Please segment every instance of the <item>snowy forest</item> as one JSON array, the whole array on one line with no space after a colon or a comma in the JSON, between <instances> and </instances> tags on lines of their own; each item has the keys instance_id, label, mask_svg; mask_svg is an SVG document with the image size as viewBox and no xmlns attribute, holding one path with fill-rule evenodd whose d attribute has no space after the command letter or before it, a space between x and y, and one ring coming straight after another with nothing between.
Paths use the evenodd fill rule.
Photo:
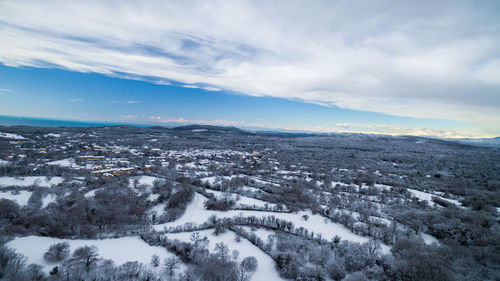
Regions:
<instances>
[{"instance_id":1,"label":"snowy forest","mask_svg":"<svg viewBox=\"0 0 500 281\"><path fill-rule=\"evenodd\" d=\"M0 280L142 280L223 280L228 281L267 280L500 280L500 149L431 138L358 134L294 134L244 131L236 128L192 125L174 128L118 126L80 128L0 127Z\"/></svg>"}]
</instances>

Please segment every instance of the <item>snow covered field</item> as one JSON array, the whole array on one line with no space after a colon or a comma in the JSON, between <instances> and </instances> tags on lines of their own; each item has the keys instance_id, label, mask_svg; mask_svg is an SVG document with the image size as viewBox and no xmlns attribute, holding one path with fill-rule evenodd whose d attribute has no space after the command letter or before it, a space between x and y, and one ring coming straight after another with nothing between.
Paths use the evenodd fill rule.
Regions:
<instances>
[{"instance_id":1,"label":"snow covered field","mask_svg":"<svg viewBox=\"0 0 500 281\"><path fill-rule=\"evenodd\" d=\"M158 180L160 181L163 180L157 177L149 176L140 176L138 177L134 177L129 179L129 186L132 187L134 186L134 181L137 180L137 185L145 185L151 187L152 187L155 181Z\"/></svg>"},{"instance_id":2,"label":"snow covered field","mask_svg":"<svg viewBox=\"0 0 500 281\"><path fill-rule=\"evenodd\" d=\"M23 140L21 139L26 139L26 138L20 135L11 133L0 132L0 138L12 139Z\"/></svg>"},{"instance_id":3,"label":"snow covered field","mask_svg":"<svg viewBox=\"0 0 500 281\"><path fill-rule=\"evenodd\" d=\"M51 203L56 201L56 195L54 194L50 194L42 198L42 208L45 208L46 207Z\"/></svg>"},{"instance_id":4,"label":"snow covered field","mask_svg":"<svg viewBox=\"0 0 500 281\"><path fill-rule=\"evenodd\" d=\"M196 193L191 203L187 206L186 211L182 217L175 221L162 224L154 225L154 229L158 231L163 231L165 227L174 227L183 225L189 222L197 224L201 224L207 221L210 216L215 215L219 218L226 218L235 217L239 215L246 216L252 216L263 217L272 215L278 218L294 222L295 228L303 227L317 234L321 234L324 239L330 239L337 235L346 240L362 243L369 241L369 238L355 234L350 231L341 224L332 222L321 216L316 214L313 215L311 211L303 211L295 213L280 213L274 212L252 211L232 210L224 212L209 210L205 210L204 205L205 197ZM390 249L389 246L382 244L382 251L387 253ZM308 221L302 218L303 214L309 216Z\"/></svg>"},{"instance_id":5,"label":"snow covered field","mask_svg":"<svg viewBox=\"0 0 500 281\"><path fill-rule=\"evenodd\" d=\"M48 165L56 165L62 167L67 167L75 169L78 169L83 168L75 163L75 160L72 158L67 158L65 159L58 160L54 161L52 161L45 163Z\"/></svg>"},{"instance_id":6,"label":"snow covered field","mask_svg":"<svg viewBox=\"0 0 500 281\"><path fill-rule=\"evenodd\" d=\"M12 192L8 191L4 192L0 192L0 198L2 199L6 199L10 200L15 201L18 205L23 206L27 205L29 199L32 193L31 191L20 190L17 194L13 194Z\"/></svg>"},{"instance_id":7,"label":"snow covered field","mask_svg":"<svg viewBox=\"0 0 500 281\"><path fill-rule=\"evenodd\" d=\"M427 201L429 204L429 205L433 206L437 203L433 202L432 197L437 197L443 200L453 204L457 206L461 206L461 203L457 200L445 198L440 196L424 192L409 188L406 189L415 197L421 200Z\"/></svg>"},{"instance_id":8,"label":"snow covered field","mask_svg":"<svg viewBox=\"0 0 500 281\"><path fill-rule=\"evenodd\" d=\"M237 202L237 205L242 206L242 205L249 206L265 207L266 205L270 208L275 208L276 204L257 199L232 193L224 192L213 190L208 190L206 191L215 195L215 197L219 199L224 197L227 196L231 198Z\"/></svg>"},{"instance_id":9,"label":"snow covered field","mask_svg":"<svg viewBox=\"0 0 500 281\"><path fill-rule=\"evenodd\" d=\"M37 176L15 177L8 177L4 176L0 178L0 187L15 186L20 186L24 187L28 186L35 185L43 187L50 187L59 184L63 182L63 178L59 177L53 177L49 178L44 176Z\"/></svg>"},{"instance_id":10,"label":"snow covered field","mask_svg":"<svg viewBox=\"0 0 500 281\"><path fill-rule=\"evenodd\" d=\"M113 239L91 240L81 240L62 239L34 236L26 236L28 237L17 238L7 243L6 246L27 257L27 264L34 263L43 266L45 272L49 272L58 263L49 263L44 260L43 256L51 244L63 242L69 242L71 254L77 248L85 245L90 246L95 245L98 249L98 253L101 258L113 260L117 266L130 261L137 261L149 265L152 255L158 255L163 262L164 258L174 257L175 255L169 252L164 247L150 246L138 237L126 237Z\"/></svg>"}]
</instances>

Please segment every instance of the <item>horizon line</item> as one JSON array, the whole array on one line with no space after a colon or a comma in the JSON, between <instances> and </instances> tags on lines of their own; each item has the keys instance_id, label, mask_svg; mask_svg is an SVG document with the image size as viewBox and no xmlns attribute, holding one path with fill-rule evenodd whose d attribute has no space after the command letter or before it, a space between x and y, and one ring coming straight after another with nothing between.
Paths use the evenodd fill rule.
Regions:
<instances>
[{"instance_id":1,"label":"horizon line","mask_svg":"<svg viewBox=\"0 0 500 281\"><path fill-rule=\"evenodd\" d=\"M86 120L66 119L47 117L18 116L10 115L0 115L0 118L13 118L41 120L51 122L61 122L80 123L87 126L43 125L15 124L5 125L0 121L0 126L5 127L13 127L17 126L55 128L87 128L96 127L119 126L127 126L140 128L161 127L168 129L172 129L180 127L191 126L195 125L202 126L230 128L236 128L243 131L256 133L260 132L262 133L269 132L293 134L310 134L317 135L340 134L359 134L366 135L389 136L393 137L402 136L408 136L434 139L449 140L464 140L469 139L473 140L486 139L491 139L500 138L500 136L462 137L442 137L434 135L400 134L396 133L344 130L332 131L328 131L300 129L275 128L261 127L250 127L230 125L217 125L202 123L192 123L188 121L181 124L173 122L161 124L161 122L140 122L136 123L130 122L101 121L93 120Z\"/></svg>"}]
</instances>

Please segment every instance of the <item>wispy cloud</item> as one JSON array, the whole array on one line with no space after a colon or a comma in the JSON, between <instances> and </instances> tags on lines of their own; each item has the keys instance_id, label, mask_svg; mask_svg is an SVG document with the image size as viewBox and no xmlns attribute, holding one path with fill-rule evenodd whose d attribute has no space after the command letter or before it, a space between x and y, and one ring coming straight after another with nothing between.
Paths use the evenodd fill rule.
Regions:
<instances>
[{"instance_id":1,"label":"wispy cloud","mask_svg":"<svg viewBox=\"0 0 500 281\"><path fill-rule=\"evenodd\" d=\"M149 120L160 123L179 124L183 125L190 124L199 124L219 126L225 126L248 127L255 127L270 128L271 126L270 124L260 123L251 123L243 121L233 121L224 119L208 120L196 119L198 120L192 119L186 119L181 117L177 118L163 118L159 116L150 116Z\"/></svg>"},{"instance_id":2,"label":"wispy cloud","mask_svg":"<svg viewBox=\"0 0 500 281\"><path fill-rule=\"evenodd\" d=\"M402 116L449 119L472 122L493 130L500 122L500 60L498 53L500 46L500 5L498 1L407 1L394 5L393 1L335 1L292 2L288 1L267 3L252 1L190 1L186 2L154 1L120 1L120 5L111 2L92 0L77 3L56 0L40 1L21 1L7 0L0 3L0 62L12 66L58 67L72 70L146 79L162 85L176 81L185 87L199 87L209 90L222 89L255 96L271 96Z\"/></svg>"},{"instance_id":3,"label":"wispy cloud","mask_svg":"<svg viewBox=\"0 0 500 281\"><path fill-rule=\"evenodd\" d=\"M108 101L112 103L123 104L137 104L142 102L139 100L128 100L120 101L115 100L111 101Z\"/></svg>"},{"instance_id":4,"label":"wispy cloud","mask_svg":"<svg viewBox=\"0 0 500 281\"><path fill-rule=\"evenodd\" d=\"M10 93L15 92L11 89L5 88L0 88L0 95L7 94L5 93Z\"/></svg>"},{"instance_id":5,"label":"wispy cloud","mask_svg":"<svg viewBox=\"0 0 500 281\"><path fill-rule=\"evenodd\" d=\"M138 117L138 115L122 115L117 117L120 119L131 120L139 118Z\"/></svg>"},{"instance_id":6,"label":"wispy cloud","mask_svg":"<svg viewBox=\"0 0 500 281\"><path fill-rule=\"evenodd\" d=\"M84 101L84 99L82 98L72 98L74 99L69 99L69 102L74 103L83 103Z\"/></svg>"},{"instance_id":7,"label":"wispy cloud","mask_svg":"<svg viewBox=\"0 0 500 281\"><path fill-rule=\"evenodd\" d=\"M206 86L190 85L185 84L183 85L179 85L182 87L187 88L202 89L208 91L221 91L221 89L216 87L210 86Z\"/></svg>"}]
</instances>

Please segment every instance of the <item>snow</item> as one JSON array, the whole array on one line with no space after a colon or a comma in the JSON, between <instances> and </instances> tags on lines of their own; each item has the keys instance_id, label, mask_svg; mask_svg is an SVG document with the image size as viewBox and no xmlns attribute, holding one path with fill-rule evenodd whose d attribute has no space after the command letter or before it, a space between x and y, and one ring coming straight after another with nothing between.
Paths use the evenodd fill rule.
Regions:
<instances>
[{"instance_id":1,"label":"snow","mask_svg":"<svg viewBox=\"0 0 500 281\"><path fill-rule=\"evenodd\" d=\"M341 224L332 222L318 214L314 214L310 211L302 211L295 213L283 213L259 211L233 210L222 212L211 210L205 210L204 205L205 197L195 192L193 199L187 207L185 213L177 221L154 225L154 229L158 231L163 231L165 227L174 227L183 225L189 222L200 224L206 222L211 215L215 215L219 218L228 218L240 215L247 217L248 216L264 217L271 216L293 222L296 228L303 227L317 234L321 234L323 238L329 240L338 234L342 239L362 243L369 241L369 238L355 234L350 231ZM383 253L389 252L390 247L381 243ZM302 219L302 215L308 215L310 219L306 220Z\"/></svg>"},{"instance_id":2,"label":"snow","mask_svg":"<svg viewBox=\"0 0 500 281\"><path fill-rule=\"evenodd\" d=\"M236 249L239 253L237 260L239 262L246 257L253 256L257 259L258 265L256 270L249 280L285 280L279 276L275 268L275 263L268 255L245 239L243 237L239 243L235 241L236 234L230 230L217 236L213 234L213 230L206 230L202 231L198 231L201 237L205 236L210 240L208 247L209 251L213 254L216 244L222 242L228 246L230 254ZM166 234L169 239L177 239L183 241L190 242L190 237L193 232L182 232L184 233Z\"/></svg>"},{"instance_id":3,"label":"snow","mask_svg":"<svg viewBox=\"0 0 500 281\"><path fill-rule=\"evenodd\" d=\"M49 133L47 134L45 134L44 137L49 137L60 138L61 136L61 134Z\"/></svg>"},{"instance_id":4,"label":"snow","mask_svg":"<svg viewBox=\"0 0 500 281\"><path fill-rule=\"evenodd\" d=\"M17 202L18 205L23 206L27 205L28 201L31 196L32 192L30 191L29 191L22 190L18 192L20 193L14 194L11 192L0 192L0 198L2 199L6 199L11 200Z\"/></svg>"},{"instance_id":5,"label":"snow","mask_svg":"<svg viewBox=\"0 0 500 281\"><path fill-rule=\"evenodd\" d=\"M63 182L63 177L51 177L50 180L45 176L37 176L15 177L10 177L4 176L0 178L0 187L15 186L20 186L24 187L26 186L37 185L43 187L50 187L59 184Z\"/></svg>"},{"instance_id":6,"label":"snow","mask_svg":"<svg viewBox=\"0 0 500 281\"><path fill-rule=\"evenodd\" d=\"M427 245L430 245L434 243L440 244L439 243L438 239L431 235L425 233L421 233L420 236L424 241Z\"/></svg>"},{"instance_id":7,"label":"snow","mask_svg":"<svg viewBox=\"0 0 500 281\"><path fill-rule=\"evenodd\" d=\"M264 185L270 185L278 187L281 185L274 183L262 180L254 177L250 177L250 179L254 180L256 184L257 183Z\"/></svg>"},{"instance_id":8,"label":"snow","mask_svg":"<svg viewBox=\"0 0 500 281\"><path fill-rule=\"evenodd\" d=\"M237 200L238 205L253 206L262 207L266 207L266 203L269 208L274 208L276 204L267 202L262 200L252 198L241 195L239 195L239 200ZM217 199L220 199L227 196L230 197L235 200L238 198L238 194L224 192L213 190L207 190L207 192L214 194Z\"/></svg>"},{"instance_id":9,"label":"snow","mask_svg":"<svg viewBox=\"0 0 500 281\"><path fill-rule=\"evenodd\" d=\"M161 194L151 194L148 196L148 200L150 201L154 201L158 199L160 195Z\"/></svg>"},{"instance_id":10,"label":"snow","mask_svg":"<svg viewBox=\"0 0 500 281\"><path fill-rule=\"evenodd\" d=\"M331 185L334 189L337 185L342 186L350 186L347 184L342 182L334 181L331 183Z\"/></svg>"},{"instance_id":11,"label":"snow","mask_svg":"<svg viewBox=\"0 0 500 281\"><path fill-rule=\"evenodd\" d=\"M84 195L84 197L89 198L94 197L96 192L102 189L103 188L98 188L100 189L96 189L86 192Z\"/></svg>"},{"instance_id":12,"label":"snow","mask_svg":"<svg viewBox=\"0 0 500 281\"><path fill-rule=\"evenodd\" d=\"M262 200L252 198L244 196L240 196L240 200L236 201L240 204L239 205L253 206L264 207L267 205L269 208L273 208L277 205L276 204L267 202Z\"/></svg>"},{"instance_id":13,"label":"snow","mask_svg":"<svg viewBox=\"0 0 500 281\"><path fill-rule=\"evenodd\" d=\"M159 215L163 214L165 209L166 203L160 203L162 204L158 204L149 209L150 214L151 213L155 212L158 216Z\"/></svg>"},{"instance_id":14,"label":"snow","mask_svg":"<svg viewBox=\"0 0 500 281\"><path fill-rule=\"evenodd\" d=\"M65 158L67 159L63 159L49 162L45 163L48 165L55 165L63 167L68 167L78 169L76 168L81 168L80 166L76 164L74 159L72 158Z\"/></svg>"},{"instance_id":15,"label":"snow","mask_svg":"<svg viewBox=\"0 0 500 281\"><path fill-rule=\"evenodd\" d=\"M213 186L215 184L217 177L213 176L209 177L206 177L201 179L201 181L207 183L211 186Z\"/></svg>"},{"instance_id":16,"label":"snow","mask_svg":"<svg viewBox=\"0 0 500 281\"><path fill-rule=\"evenodd\" d=\"M26 236L28 237L17 238L7 243L6 246L27 257L27 264L36 263L43 267L45 272L49 272L57 263L48 263L43 259L43 255L47 250L51 244L63 242L68 242L70 245L70 251L73 252L76 248L81 247L86 245L90 246L95 245L98 249L98 253L101 258L113 260L117 266L130 261L137 261L149 265L152 255L158 255L162 261L165 258L174 257L175 255L169 252L164 248L157 246L151 246L138 237L125 237L112 239L92 240L81 240L63 239L34 236Z\"/></svg>"},{"instance_id":17,"label":"snow","mask_svg":"<svg viewBox=\"0 0 500 281\"><path fill-rule=\"evenodd\" d=\"M246 186L242 186L241 189L242 190L249 191L258 192L256 193L265 192L260 189L253 187Z\"/></svg>"},{"instance_id":18,"label":"snow","mask_svg":"<svg viewBox=\"0 0 500 281\"><path fill-rule=\"evenodd\" d=\"M20 135L16 134L0 132L0 138L15 139L21 140L22 139L26 139L26 138Z\"/></svg>"},{"instance_id":19,"label":"snow","mask_svg":"<svg viewBox=\"0 0 500 281\"><path fill-rule=\"evenodd\" d=\"M155 180L163 180L159 178L151 176L139 176L141 177L137 177L131 178L129 180L129 186L132 187L134 186L134 180L137 179L138 179L138 185L145 185L151 187L153 186Z\"/></svg>"},{"instance_id":20,"label":"snow","mask_svg":"<svg viewBox=\"0 0 500 281\"><path fill-rule=\"evenodd\" d=\"M387 191L390 191L393 187L388 185L382 184L374 184L374 187Z\"/></svg>"},{"instance_id":21,"label":"snow","mask_svg":"<svg viewBox=\"0 0 500 281\"><path fill-rule=\"evenodd\" d=\"M269 235L275 235L275 232L273 231L262 228L254 228L247 226L243 226L243 230L244 229L248 232L249 232L253 233L263 241L267 243Z\"/></svg>"},{"instance_id":22,"label":"snow","mask_svg":"<svg viewBox=\"0 0 500 281\"><path fill-rule=\"evenodd\" d=\"M445 198L440 196L424 192L409 188L406 189L415 197L421 200L423 200L428 201L429 205L434 206L436 203L432 201L432 197L437 197L448 202L453 204L457 206L461 206L461 203L457 200Z\"/></svg>"},{"instance_id":23,"label":"snow","mask_svg":"<svg viewBox=\"0 0 500 281\"><path fill-rule=\"evenodd\" d=\"M42 208L43 208L47 207L50 203L55 202L57 197L55 194L50 194L46 196L42 199Z\"/></svg>"},{"instance_id":24,"label":"snow","mask_svg":"<svg viewBox=\"0 0 500 281\"><path fill-rule=\"evenodd\" d=\"M2 160L0 158L0 166L3 166L11 164L11 162L10 161Z\"/></svg>"}]
</instances>

